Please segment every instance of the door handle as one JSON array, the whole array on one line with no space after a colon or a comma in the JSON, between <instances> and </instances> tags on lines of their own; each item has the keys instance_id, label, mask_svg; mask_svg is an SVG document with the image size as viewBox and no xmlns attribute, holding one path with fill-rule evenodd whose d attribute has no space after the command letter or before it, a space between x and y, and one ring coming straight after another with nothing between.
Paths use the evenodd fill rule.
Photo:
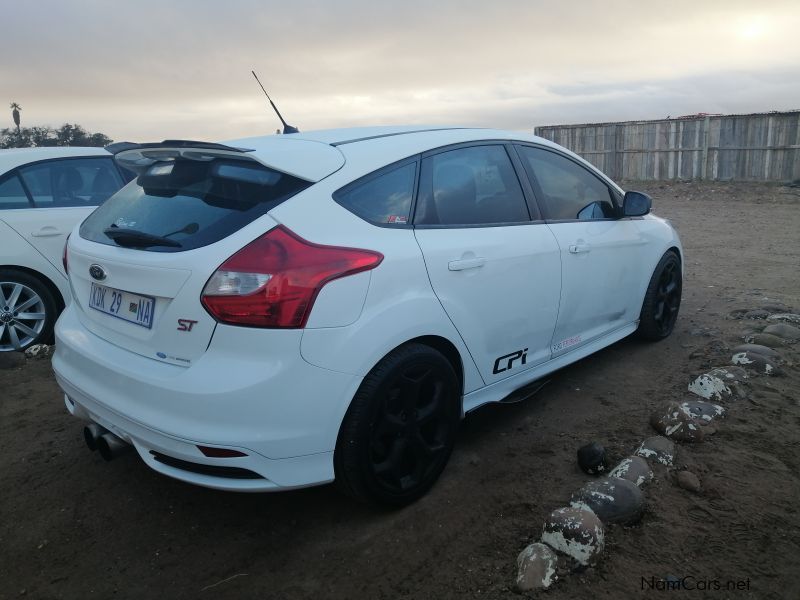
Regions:
<instances>
[{"instance_id":1,"label":"door handle","mask_svg":"<svg viewBox=\"0 0 800 600\"><path fill-rule=\"evenodd\" d=\"M485 264L486 260L484 257L477 257L473 258L450 261L447 268L451 271L458 271L481 267Z\"/></svg>"},{"instance_id":2,"label":"door handle","mask_svg":"<svg viewBox=\"0 0 800 600\"><path fill-rule=\"evenodd\" d=\"M36 231L31 233L32 237L52 237L62 235L62 231L56 227L52 226L45 226Z\"/></svg>"},{"instance_id":3,"label":"door handle","mask_svg":"<svg viewBox=\"0 0 800 600\"><path fill-rule=\"evenodd\" d=\"M569 246L569 252L573 254L586 253L591 252L591 245L584 243L578 243Z\"/></svg>"}]
</instances>

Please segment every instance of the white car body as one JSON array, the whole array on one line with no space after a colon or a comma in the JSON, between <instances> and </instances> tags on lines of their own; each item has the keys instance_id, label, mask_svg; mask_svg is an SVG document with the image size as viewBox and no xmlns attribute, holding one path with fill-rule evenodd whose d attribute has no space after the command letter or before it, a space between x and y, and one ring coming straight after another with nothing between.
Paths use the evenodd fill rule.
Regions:
<instances>
[{"instance_id":1,"label":"white car body","mask_svg":"<svg viewBox=\"0 0 800 600\"><path fill-rule=\"evenodd\" d=\"M682 255L679 237L669 224L656 216L554 223L538 220L512 226L470 227L385 227L367 222L332 199L338 189L387 165L446 146L490 141L530 144L569 156L622 196L622 190L588 163L553 143L530 135L487 129L453 129L379 128L325 131L237 140L228 145L255 149L249 155L264 164L315 183L232 234L206 246L180 252L145 252L88 241L75 229L68 242L69 279L76 300L61 316L56 326L57 349L52 363L70 413L98 424L133 446L144 461L156 471L191 483L225 490L268 491L322 484L334 480L334 452L342 421L362 381L381 359L410 340L423 340L451 352L460 364L462 414L488 402L499 402L518 389L635 332L649 280L660 259L670 248ZM279 224L314 244L367 249L385 257L376 268L331 281L320 290L304 328L264 329L218 323L200 303L204 287L222 262ZM107 285L156 298L153 329L141 328L87 307L92 281L88 269L98 263L106 270ZM247 469L257 477L233 478L214 473L216 467ZM236 450L241 456L223 458L206 455L197 446ZM180 330L179 319L195 321L191 331Z\"/></svg>"},{"instance_id":2,"label":"white car body","mask_svg":"<svg viewBox=\"0 0 800 600\"><path fill-rule=\"evenodd\" d=\"M62 264L62 255L67 235L95 209L96 205L89 203L83 206L52 206L34 205L30 192L26 190L30 205L24 208L12 203L8 197L0 198L0 269L18 270L31 274L47 286L60 306L68 305L71 299L69 285ZM16 177L19 170L28 167L49 165L57 161L61 165L67 165L71 159L112 158L103 148L89 147L46 147L40 148L0 150L0 183L10 177Z\"/></svg>"}]
</instances>

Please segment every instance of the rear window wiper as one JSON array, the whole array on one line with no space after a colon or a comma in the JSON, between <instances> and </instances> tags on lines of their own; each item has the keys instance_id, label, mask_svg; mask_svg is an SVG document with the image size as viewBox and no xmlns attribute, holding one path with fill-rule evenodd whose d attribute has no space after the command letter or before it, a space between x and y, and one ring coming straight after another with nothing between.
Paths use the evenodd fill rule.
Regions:
<instances>
[{"instance_id":1,"label":"rear window wiper","mask_svg":"<svg viewBox=\"0 0 800 600\"><path fill-rule=\"evenodd\" d=\"M145 248L155 246L162 246L180 248L182 244L166 237L151 234L133 229L121 228L116 225L112 225L105 229L103 233L119 245L124 247L141 248Z\"/></svg>"}]
</instances>

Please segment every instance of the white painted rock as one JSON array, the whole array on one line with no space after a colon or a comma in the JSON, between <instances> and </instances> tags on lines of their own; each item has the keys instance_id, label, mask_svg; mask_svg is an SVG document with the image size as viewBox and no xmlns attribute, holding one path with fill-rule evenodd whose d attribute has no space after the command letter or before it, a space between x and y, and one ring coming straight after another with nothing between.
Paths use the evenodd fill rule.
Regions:
<instances>
[{"instance_id":1,"label":"white painted rock","mask_svg":"<svg viewBox=\"0 0 800 600\"><path fill-rule=\"evenodd\" d=\"M740 365L754 370L759 373L767 375L778 375L783 374L779 368L776 360L750 351L734 353L731 358L731 362L735 365Z\"/></svg>"},{"instance_id":2,"label":"white painted rock","mask_svg":"<svg viewBox=\"0 0 800 600\"><path fill-rule=\"evenodd\" d=\"M580 565L590 565L602 554L604 547L604 526L596 514L588 508L570 506L553 511L544 524L541 540L552 548L575 559Z\"/></svg>"},{"instance_id":3,"label":"white painted rock","mask_svg":"<svg viewBox=\"0 0 800 600\"><path fill-rule=\"evenodd\" d=\"M582 488L572 495L571 505L577 507L588 507L605 523L618 523L628 525L638 522L641 518L644 507L644 496L636 484L628 480L609 476L586 484Z\"/></svg>"},{"instance_id":4,"label":"white painted rock","mask_svg":"<svg viewBox=\"0 0 800 600\"><path fill-rule=\"evenodd\" d=\"M25 351L25 355L29 358L45 358L50 356L53 351L53 347L46 344L35 344L28 347Z\"/></svg>"},{"instance_id":5,"label":"white painted rock","mask_svg":"<svg viewBox=\"0 0 800 600\"><path fill-rule=\"evenodd\" d=\"M693 442L702 442L706 434L702 428L724 413L723 407L708 402L695 400L688 400L681 402L671 402L663 409L655 412L651 418L651 425L658 431L667 437L678 441Z\"/></svg>"},{"instance_id":6,"label":"white painted rock","mask_svg":"<svg viewBox=\"0 0 800 600\"><path fill-rule=\"evenodd\" d=\"M516 585L519 591L523 592L538 589L545 589L549 587L558 579L557 572L557 554L545 544L536 542L526 547L517 557L517 572Z\"/></svg>"},{"instance_id":7,"label":"white painted rock","mask_svg":"<svg viewBox=\"0 0 800 600\"><path fill-rule=\"evenodd\" d=\"M786 323L776 323L766 327L762 333L775 335L784 339L792 340L796 340L800 339L800 328Z\"/></svg>"},{"instance_id":8,"label":"white painted rock","mask_svg":"<svg viewBox=\"0 0 800 600\"><path fill-rule=\"evenodd\" d=\"M654 461L667 466L672 466L675 455L675 446L674 442L662 436L653 436L643 441L639 448L635 451L635 455L642 457L649 461Z\"/></svg>"},{"instance_id":9,"label":"white painted rock","mask_svg":"<svg viewBox=\"0 0 800 600\"><path fill-rule=\"evenodd\" d=\"M772 334L756 332L756 333L749 334L744 336L745 342L767 346L773 348L782 347L787 345L787 341L780 337Z\"/></svg>"},{"instance_id":10,"label":"white painted rock","mask_svg":"<svg viewBox=\"0 0 800 600\"><path fill-rule=\"evenodd\" d=\"M727 383L740 383L748 379L748 375L745 368L733 366L726 366L724 367L716 367L708 371L707 374L720 379Z\"/></svg>"},{"instance_id":11,"label":"white painted rock","mask_svg":"<svg viewBox=\"0 0 800 600\"><path fill-rule=\"evenodd\" d=\"M641 487L653 479L653 472L645 459L640 456L632 456L622 460L616 467L610 471L609 477L623 479L630 481L639 487Z\"/></svg>"},{"instance_id":12,"label":"white painted rock","mask_svg":"<svg viewBox=\"0 0 800 600\"><path fill-rule=\"evenodd\" d=\"M735 353L748 352L752 352L774 360L778 362L782 361L781 354L769 347L764 345L747 343L736 346L731 350Z\"/></svg>"},{"instance_id":13,"label":"white painted rock","mask_svg":"<svg viewBox=\"0 0 800 600\"><path fill-rule=\"evenodd\" d=\"M800 325L800 315L796 314L788 313L781 314L774 314L769 316L768 319L770 321L775 321L789 323L797 325Z\"/></svg>"},{"instance_id":14,"label":"white painted rock","mask_svg":"<svg viewBox=\"0 0 800 600\"><path fill-rule=\"evenodd\" d=\"M732 393L730 388L723 379L709 373L706 373L699 376L688 385L688 391L689 391L705 399L710 399L719 400L725 397L729 397Z\"/></svg>"}]
</instances>

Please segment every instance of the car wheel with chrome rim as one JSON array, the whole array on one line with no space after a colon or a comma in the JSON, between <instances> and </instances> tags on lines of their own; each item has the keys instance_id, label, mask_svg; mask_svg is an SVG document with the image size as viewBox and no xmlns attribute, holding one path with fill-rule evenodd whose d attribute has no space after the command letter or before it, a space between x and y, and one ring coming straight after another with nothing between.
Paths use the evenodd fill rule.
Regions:
<instances>
[{"instance_id":1,"label":"car wheel with chrome rim","mask_svg":"<svg viewBox=\"0 0 800 600\"><path fill-rule=\"evenodd\" d=\"M56 304L52 294L38 279L26 273L14 270L4 269L0 271L0 351L21 351L34 344L50 341L54 323L57 313Z\"/></svg>"}]
</instances>

